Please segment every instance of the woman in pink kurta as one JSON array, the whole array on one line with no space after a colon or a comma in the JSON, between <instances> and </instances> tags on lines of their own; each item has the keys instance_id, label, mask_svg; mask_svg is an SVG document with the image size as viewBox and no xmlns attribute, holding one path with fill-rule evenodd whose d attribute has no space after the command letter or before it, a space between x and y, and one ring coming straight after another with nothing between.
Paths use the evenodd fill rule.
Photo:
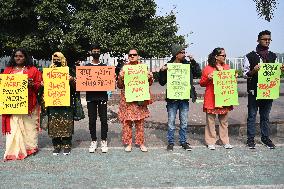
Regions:
<instances>
[{"instance_id":1,"label":"woman in pink kurta","mask_svg":"<svg viewBox=\"0 0 284 189\"><path fill-rule=\"evenodd\" d=\"M132 149L132 123L134 122L136 129L136 134L135 141L136 145L140 146L141 151L145 152L148 150L147 149L144 144L144 119L148 117L149 117L149 111L147 107L147 106L150 102L151 101L135 102L126 102L125 95L124 76L124 72L122 69L119 74L117 84L118 88L122 89L121 92L121 98L119 108L118 116L123 126L122 134L122 138L123 142L126 146L125 151L130 152ZM133 65L140 64L140 62L138 62L138 54L136 49L131 49L129 52L129 61L128 65ZM148 72L148 77L149 85L152 85L153 81L153 76L151 72Z\"/></svg>"}]
</instances>

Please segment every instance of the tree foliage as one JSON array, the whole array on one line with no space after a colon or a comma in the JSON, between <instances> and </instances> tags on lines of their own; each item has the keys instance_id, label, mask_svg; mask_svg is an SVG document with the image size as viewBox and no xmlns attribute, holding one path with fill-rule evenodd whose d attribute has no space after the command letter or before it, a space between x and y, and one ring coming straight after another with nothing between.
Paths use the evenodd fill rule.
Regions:
<instances>
[{"instance_id":1,"label":"tree foliage","mask_svg":"<svg viewBox=\"0 0 284 189\"><path fill-rule=\"evenodd\" d=\"M277 0L253 0L256 4L256 9L258 13L259 16L262 17L269 22L270 22L273 17L273 13L276 8L277 8L277 4L278 4Z\"/></svg>"},{"instance_id":2,"label":"tree foliage","mask_svg":"<svg viewBox=\"0 0 284 189\"><path fill-rule=\"evenodd\" d=\"M73 61L81 57L85 57L92 43L99 42L103 48L103 52L109 52L114 56L120 56L131 48L137 48L143 57L162 57L170 54L170 47L172 43L184 43L184 37L175 35L178 29L175 16L172 12L164 16L156 16L156 5L154 0L53 0L4 0L0 6L0 49L2 54L10 54L11 50L21 46L26 48L31 51L32 55L37 58L45 58L50 59L51 54L56 51L62 51L69 59Z\"/></svg>"}]
</instances>

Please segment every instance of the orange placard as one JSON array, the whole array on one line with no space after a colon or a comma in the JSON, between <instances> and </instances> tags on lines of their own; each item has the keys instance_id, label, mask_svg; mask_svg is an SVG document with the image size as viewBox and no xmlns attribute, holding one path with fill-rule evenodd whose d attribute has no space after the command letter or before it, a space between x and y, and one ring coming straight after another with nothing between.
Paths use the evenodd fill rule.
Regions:
<instances>
[{"instance_id":1,"label":"orange placard","mask_svg":"<svg viewBox=\"0 0 284 189\"><path fill-rule=\"evenodd\" d=\"M80 66L76 67L76 90L79 91L114 91L115 89L115 67L113 66Z\"/></svg>"}]
</instances>

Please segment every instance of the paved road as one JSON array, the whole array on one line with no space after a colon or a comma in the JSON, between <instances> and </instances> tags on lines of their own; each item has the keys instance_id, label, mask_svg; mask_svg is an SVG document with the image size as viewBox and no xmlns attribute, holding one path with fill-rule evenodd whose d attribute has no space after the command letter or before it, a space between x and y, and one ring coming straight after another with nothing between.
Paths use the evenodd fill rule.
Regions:
<instances>
[{"instance_id":1,"label":"paved road","mask_svg":"<svg viewBox=\"0 0 284 189\"><path fill-rule=\"evenodd\" d=\"M258 185L263 185L262 188L282 188L284 187L284 145L274 150L270 150L262 146L255 150L250 150L242 146L236 147L232 150L226 150L221 147L214 151L210 151L204 147L195 147L192 152L187 152L179 148L175 148L173 152L168 152L163 148L153 148L147 153L140 152L138 148L129 153L124 152L123 149L117 148L110 149L110 153L104 154L98 152L91 154L87 153L87 149L83 148L73 149L71 156L65 156L61 155L57 157L51 155L52 149L48 148L43 149L36 155L28 158L22 161L17 161L0 163L1 176L0 185L2 189L23 188L121 188L136 188L149 187L153 188L164 187L168 188L183 187L196 187L203 188L206 186L214 186L209 188L220 188L220 186L232 188L261 188Z\"/></svg>"}]
</instances>

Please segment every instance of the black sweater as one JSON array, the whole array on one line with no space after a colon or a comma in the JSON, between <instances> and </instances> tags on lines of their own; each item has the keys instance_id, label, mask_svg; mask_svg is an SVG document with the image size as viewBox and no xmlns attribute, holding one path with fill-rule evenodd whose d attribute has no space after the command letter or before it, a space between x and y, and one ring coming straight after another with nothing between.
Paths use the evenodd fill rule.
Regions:
<instances>
[{"instance_id":1,"label":"black sweater","mask_svg":"<svg viewBox=\"0 0 284 189\"><path fill-rule=\"evenodd\" d=\"M255 95L257 92L258 75L257 73L252 75L252 71L257 64L260 63L260 58L258 54L254 51L251 52L246 55L246 56L249 62L250 66L250 70L247 74L248 78L247 81L247 87L248 93L250 90L254 90ZM275 63L276 58L277 58L276 54L270 51L268 53L268 59L266 60L263 59L261 60L265 63Z\"/></svg>"},{"instance_id":2,"label":"black sweater","mask_svg":"<svg viewBox=\"0 0 284 189\"><path fill-rule=\"evenodd\" d=\"M108 96L107 91L87 91L86 94L86 101L88 102L93 101L97 101L101 100L106 101L108 100ZM100 63L96 65L94 65L90 63L85 65L88 66L107 66L106 64Z\"/></svg>"}]
</instances>

